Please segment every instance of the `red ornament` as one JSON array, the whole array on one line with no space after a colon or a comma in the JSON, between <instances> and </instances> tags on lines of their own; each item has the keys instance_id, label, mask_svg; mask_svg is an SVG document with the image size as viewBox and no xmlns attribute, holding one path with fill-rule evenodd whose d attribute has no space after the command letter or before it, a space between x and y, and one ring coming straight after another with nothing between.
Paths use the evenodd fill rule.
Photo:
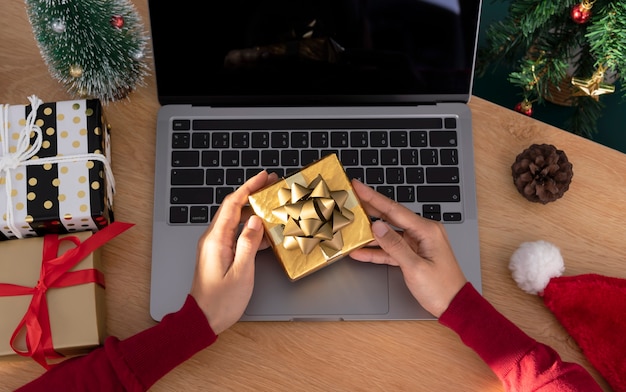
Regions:
<instances>
[{"instance_id":1,"label":"red ornament","mask_svg":"<svg viewBox=\"0 0 626 392\"><path fill-rule=\"evenodd\" d=\"M113 15L110 20L110 24L114 27L118 29L121 29L124 25L124 20L123 16L119 15Z\"/></svg>"},{"instance_id":2,"label":"red ornament","mask_svg":"<svg viewBox=\"0 0 626 392\"><path fill-rule=\"evenodd\" d=\"M531 102L527 100L525 100L521 102L517 104L516 103L515 109L516 111L526 115L530 117L531 116L532 116L533 111Z\"/></svg>"},{"instance_id":3,"label":"red ornament","mask_svg":"<svg viewBox=\"0 0 626 392\"><path fill-rule=\"evenodd\" d=\"M583 24L587 22L590 18L591 14L591 6L588 2L584 1L583 2L572 7L571 12L571 17L574 22L578 24Z\"/></svg>"}]
</instances>

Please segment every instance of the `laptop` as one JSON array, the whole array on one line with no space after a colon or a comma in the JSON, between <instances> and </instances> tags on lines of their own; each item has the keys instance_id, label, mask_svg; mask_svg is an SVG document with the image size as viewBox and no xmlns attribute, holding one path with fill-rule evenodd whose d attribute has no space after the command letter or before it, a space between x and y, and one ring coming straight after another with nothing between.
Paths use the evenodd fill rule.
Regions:
<instances>
[{"instance_id":1,"label":"laptop","mask_svg":"<svg viewBox=\"0 0 626 392\"><path fill-rule=\"evenodd\" d=\"M263 168L285 177L324 156L336 153L349 178L357 178L427 218L443 222L464 273L478 290L482 289L477 216L471 113L468 106L472 86L481 0L374 0L364 1L322 0L231 0L202 12L192 0L165 1L149 0L153 55L160 108L157 119L150 308L151 317L158 321L181 307L191 287L198 241L225 196ZM290 280L270 248L257 253L254 291L241 321L386 320L433 320L409 293L398 267L361 263L346 257L294 282Z\"/></svg>"}]
</instances>

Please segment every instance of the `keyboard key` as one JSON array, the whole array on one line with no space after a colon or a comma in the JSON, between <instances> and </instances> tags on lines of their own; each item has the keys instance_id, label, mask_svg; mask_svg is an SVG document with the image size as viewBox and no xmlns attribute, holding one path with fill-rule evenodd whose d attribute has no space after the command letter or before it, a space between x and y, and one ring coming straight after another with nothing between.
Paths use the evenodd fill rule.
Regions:
<instances>
[{"instance_id":1,"label":"keyboard key","mask_svg":"<svg viewBox=\"0 0 626 392\"><path fill-rule=\"evenodd\" d=\"M278 150L265 150L261 152L261 164L263 167L272 166L279 166L280 162L280 155Z\"/></svg>"},{"instance_id":2,"label":"keyboard key","mask_svg":"<svg viewBox=\"0 0 626 392\"><path fill-rule=\"evenodd\" d=\"M245 150L241 152L241 164L246 167L254 166L258 166L260 162L259 157L259 151L255 150Z\"/></svg>"},{"instance_id":3,"label":"keyboard key","mask_svg":"<svg viewBox=\"0 0 626 392\"><path fill-rule=\"evenodd\" d=\"M361 164L366 166L373 165L378 165L379 163L378 150L367 149L365 150L361 150Z\"/></svg>"},{"instance_id":4,"label":"keyboard key","mask_svg":"<svg viewBox=\"0 0 626 392\"><path fill-rule=\"evenodd\" d=\"M190 120L180 119L173 119L172 124L172 128L173 130L182 131L186 131L191 129L191 124Z\"/></svg>"},{"instance_id":5,"label":"keyboard key","mask_svg":"<svg viewBox=\"0 0 626 392\"><path fill-rule=\"evenodd\" d=\"M364 131L351 131L350 134L350 146L356 148L364 147L368 147L368 133Z\"/></svg>"},{"instance_id":6,"label":"keyboard key","mask_svg":"<svg viewBox=\"0 0 626 392\"><path fill-rule=\"evenodd\" d=\"M455 129L457 126L457 119L453 117L449 118L445 118L444 121L444 125L446 129Z\"/></svg>"},{"instance_id":7,"label":"keyboard key","mask_svg":"<svg viewBox=\"0 0 626 392\"><path fill-rule=\"evenodd\" d=\"M232 147L235 148L248 148L250 143L249 138L250 137L248 132L233 132L232 135Z\"/></svg>"},{"instance_id":8,"label":"keyboard key","mask_svg":"<svg viewBox=\"0 0 626 392\"><path fill-rule=\"evenodd\" d=\"M197 133L192 134L192 148L199 149L204 149L209 147L210 145L210 134L208 133L201 132Z\"/></svg>"},{"instance_id":9,"label":"keyboard key","mask_svg":"<svg viewBox=\"0 0 626 392\"><path fill-rule=\"evenodd\" d=\"M237 150L225 150L221 152L222 156L221 159L221 163L223 166L232 167L240 166L239 151Z\"/></svg>"},{"instance_id":10,"label":"keyboard key","mask_svg":"<svg viewBox=\"0 0 626 392\"><path fill-rule=\"evenodd\" d=\"M419 163L419 150L415 149L402 149L400 153L401 165L405 166L418 165Z\"/></svg>"},{"instance_id":11,"label":"keyboard key","mask_svg":"<svg viewBox=\"0 0 626 392\"><path fill-rule=\"evenodd\" d=\"M346 168L346 173L349 179L356 179L360 181L361 182L365 183L364 169L362 168L356 168L348 167L350 168Z\"/></svg>"},{"instance_id":12,"label":"keyboard key","mask_svg":"<svg viewBox=\"0 0 626 392\"><path fill-rule=\"evenodd\" d=\"M224 185L225 183L225 173L224 169L206 169L206 184L209 185Z\"/></svg>"},{"instance_id":13,"label":"keyboard key","mask_svg":"<svg viewBox=\"0 0 626 392\"><path fill-rule=\"evenodd\" d=\"M209 207L207 206L191 206L190 211L190 223L208 223L209 219Z\"/></svg>"},{"instance_id":14,"label":"keyboard key","mask_svg":"<svg viewBox=\"0 0 626 392\"><path fill-rule=\"evenodd\" d=\"M229 194L233 192L234 192L235 188L233 187L216 187L215 190L215 203L218 204L222 203L225 197Z\"/></svg>"},{"instance_id":15,"label":"keyboard key","mask_svg":"<svg viewBox=\"0 0 626 392\"><path fill-rule=\"evenodd\" d=\"M335 154L336 155L339 157L340 154L338 150L330 150L324 149L326 150L322 150L320 156L321 158L326 156L329 155Z\"/></svg>"},{"instance_id":16,"label":"keyboard key","mask_svg":"<svg viewBox=\"0 0 626 392\"><path fill-rule=\"evenodd\" d=\"M172 167L195 167L199 166L200 161L199 159L199 155L198 151L172 151Z\"/></svg>"},{"instance_id":17,"label":"keyboard key","mask_svg":"<svg viewBox=\"0 0 626 392\"><path fill-rule=\"evenodd\" d=\"M296 148L308 148L309 144L308 133L304 132L292 132L291 137L291 147Z\"/></svg>"},{"instance_id":18,"label":"keyboard key","mask_svg":"<svg viewBox=\"0 0 626 392\"><path fill-rule=\"evenodd\" d=\"M271 147L274 148L289 148L290 146L289 133L287 132L271 132Z\"/></svg>"},{"instance_id":19,"label":"keyboard key","mask_svg":"<svg viewBox=\"0 0 626 392\"><path fill-rule=\"evenodd\" d=\"M211 147L219 149L230 148L229 133L225 132L214 132L212 136L212 138Z\"/></svg>"},{"instance_id":20,"label":"keyboard key","mask_svg":"<svg viewBox=\"0 0 626 392\"><path fill-rule=\"evenodd\" d=\"M316 131L311 133L311 147L316 148L325 148L329 146L329 137L328 132L320 132Z\"/></svg>"},{"instance_id":21,"label":"keyboard key","mask_svg":"<svg viewBox=\"0 0 626 392\"><path fill-rule=\"evenodd\" d=\"M457 212L452 212L454 213L444 213L443 215L443 219L444 221L453 222L457 222L462 221L462 214Z\"/></svg>"},{"instance_id":22,"label":"keyboard key","mask_svg":"<svg viewBox=\"0 0 626 392\"><path fill-rule=\"evenodd\" d=\"M430 167L426 168L426 183L459 183L459 172L458 167L448 166L442 166L440 167Z\"/></svg>"},{"instance_id":23,"label":"keyboard key","mask_svg":"<svg viewBox=\"0 0 626 392\"><path fill-rule=\"evenodd\" d=\"M367 168L366 171L366 176L365 180L367 184L383 184L384 182L384 172L383 168Z\"/></svg>"},{"instance_id":24,"label":"keyboard key","mask_svg":"<svg viewBox=\"0 0 626 392\"><path fill-rule=\"evenodd\" d=\"M281 151L281 156L280 160L281 166L300 166L299 157L299 153L297 150L289 149Z\"/></svg>"},{"instance_id":25,"label":"keyboard key","mask_svg":"<svg viewBox=\"0 0 626 392\"><path fill-rule=\"evenodd\" d=\"M252 147L255 148L268 148L269 146L269 132L260 132L256 131L252 133Z\"/></svg>"},{"instance_id":26,"label":"keyboard key","mask_svg":"<svg viewBox=\"0 0 626 392\"><path fill-rule=\"evenodd\" d=\"M348 147L348 132L342 131L334 131L332 132L331 133L331 147L337 147L339 148L344 147Z\"/></svg>"},{"instance_id":27,"label":"keyboard key","mask_svg":"<svg viewBox=\"0 0 626 392\"><path fill-rule=\"evenodd\" d=\"M399 167L395 167L391 168L386 168L385 170L385 174L386 182L389 184L403 184L404 182L404 169Z\"/></svg>"},{"instance_id":28,"label":"keyboard key","mask_svg":"<svg viewBox=\"0 0 626 392\"><path fill-rule=\"evenodd\" d=\"M407 147L408 145L408 138L407 131L391 131L390 134L390 143L391 147Z\"/></svg>"},{"instance_id":29,"label":"keyboard key","mask_svg":"<svg viewBox=\"0 0 626 392\"><path fill-rule=\"evenodd\" d=\"M424 149L420 150L420 164L423 165L437 165L438 163L438 153L436 149Z\"/></svg>"},{"instance_id":30,"label":"keyboard key","mask_svg":"<svg viewBox=\"0 0 626 392\"><path fill-rule=\"evenodd\" d=\"M422 208L422 212L425 213L437 213L441 212L441 206L438 204L424 204Z\"/></svg>"},{"instance_id":31,"label":"keyboard key","mask_svg":"<svg viewBox=\"0 0 626 392\"><path fill-rule=\"evenodd\" d=\"M370 134L370 146L373 147L387 147L388 145L388 141L387 132L385 131L372 131Z\"/></svg>"},{"instance_id":32,"label":"keyboard key","mask_svg":"<svg viewBox=\"0 0 626 392\"><path fill-rule=\"evenodd\" d=\"M170 193L170 200L171 204L213 204L213 188L205 187L185 187L183 188L171 188Z\"/></svg>"},{"instance_id":33,"label":"keyboard key","mask_svg":"<svg viewBox=\"0 0 626 392\"><path fill-rule=\"evenodd\" d=\"M417 186L417 202L460 202L461 197L460 194L460 186Z\"/></svg>"},{"instance_id":34,"label":"keyboard key","mask_svg":"<svg viewBox=\"0 0 626 392\"><path fill-rule=\"evenodd\" d=\"M303 150L301 153L301 166L305 166L318 160L319 159L319 155L317 150Z\"/></svg>"},{"instance_id":35,"label":"keyboard key","mask_svg":"<svg viewBox=\"0 0 626 392\"><path fill-rule=\"evenodd\" d=\"M412 184L421 184L425 182L424 169L425 168L419 167L410 167L406 169L406 175L407 183Z\"/></svg>"},{"instance_id":36,"label":"keyboard key","mask_svg":"<svg viewBox=\"0 0 626 392\"><path fill-rule=\"evenodd\" d=\"M457 136L456 131L431 131L429 136L430 138L430 147L453 147L457 146Z\"/></svg>"},{"instance_id":37,"label":"keyboard key","mask_svg":"<svg viewBox=\"0 0 626 392\"><path fill-rule=\"evenodd\" d=\"M396 201L408 203L415 202L415 187L413 186L398 186L396 190L397 192Z\"/></svg>"},{"instance_id":38,"label":"keyboard key","mask_svg":"<svg viewBox=\"0 0 626 392\"><path fill-rule=\"evenodd\" d=\"M188 133L182 133L178 132L172 134L172 148L176 149L189 148L190 144L190 134Z\"/></svg>"},{"instance_id":39,"label":"keyboard key","mask_svg":"<svg viewBox=\"0 0 626 392\"><path fill-rule=\"evenodd\" d=\"M457 149L441 149L440 152L440 161L442 165L458 165L459 161L458 160L458 153Z\"/></svg>"},{"instance_id":40,"label":"keyboard key","mask_svg":"<svg viewBox=\"0 0 626 392\"><path fill-rule=\"evenodd\" d=\"M422 216L429 219L439 221L441 220L441 206L438 204L425 204L422 208Z\"/></svg>"},{"instance_id":41,"label":"keyboard key","mask_svg":"<svg viewBox=\"0 0 626 392\"><path fill-rule=\"evenodd\" d=\"M425 147L428 145L427 140L427 131L419 131L415 130L410 132L410 146L415 147Z\"/></svg>"},{"instance_id":42,"label":"keyboard key","mask_svg":"<svg viewBox=\"0 0 626 392\"><path fill-rule=\"evenodd\" d=\"M341 150L341 155L340 159L342 163L343 166L357 166L359 163L359 155L357 150L343 150L342 152Z\"/></svg>"},{"instance_id":43,"label":"keyboard key","mask_svg":"<svg viewBox=\"0 0 626 392\"><path fill-rule=\"evenodd\" d=\"M171 185L204 185L204 176L205 174L203 169L171 169Z\"/></svg>"},{"instance_id":44,"label":"keyboard key","mask_svg":"<svg viewBox=\"0 0 626 392\"><path fill-rule=\"evenodd\" d=\"M396 149L383 149L380 151L381 159L381 164L387 166L394 165L398 165L399 163L398 152Z\"/></svg>"},{"instance_id":45,"label":"keyboard key","mask_svg":"<svg viewBox=\"0 0 626 392\"><path fill-rule=\"evenodd\" d=\"M244 169L227 169L226 172L226 184L229 185L240 185L244 183L245 181L245 173Z\"/></svg>"},{"instance_id":46,"label":"keyboard key","mask_svg":"<svg viewBox=\"0 0 626 392\"><path fill-rule=\"evenodd\" d=\"M188 207L186 206L171 206L170 209L170 217L169 219L170 223L187 223L188 221Z\"/></svg>"},{"instance_id":47,"label":"keyboard key","mask_svg":"<svg viewBox=\"0 0 626 392\"><path fill-rule=\"evenodd\" d=\"M220 165L219 152L220 151L211 150L207 150L209 151L202 151L202 158L201 162L203 167L215 167Z\"/></svg>"}]
</instances>

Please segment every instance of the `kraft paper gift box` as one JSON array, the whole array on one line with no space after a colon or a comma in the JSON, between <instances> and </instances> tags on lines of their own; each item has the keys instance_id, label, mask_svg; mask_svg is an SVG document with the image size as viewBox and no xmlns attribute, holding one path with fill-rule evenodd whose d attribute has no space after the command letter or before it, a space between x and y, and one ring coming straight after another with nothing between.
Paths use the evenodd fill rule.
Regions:
<instances>
[{"instance_id":1,"label":"kraft paper gift box","mask_svg":"<svg viewBox=\"0 0 626 392\"><path fill-rule=\"evenodd\" d=\"M49 234L45 236L0 243L0 358L4 360L16 359L18 354L33 359L46 368L53 366L52 360L62 357L85 353L102 344L105 338L105 289L99 247L133 225L116 221L99 232L79 232L63 235ZM42 335L37 341L38 332Z\"/></svg>"},{"instance_id":2,"label":"kraft paper gift box","mask_svg":"<svg viewBox=\"0 0 626 392\"><path fill-rule=\"evenodd\" d=\"M0 105L0 240L41 236L47 233L67 233L79 231L97 231L113 221L112 209L113 181L109 160L110 136L100 101L94 99L65 101L44 103L35 96L30 96L31 105Z\"/></svg>"},{"instance_id":3,"label":"kraft paper gift box","mask_svg":"<svg viewBox=\"0 0 626 392\"><path fill-rule=\"evenodd\" d=\"M350 251L366 245L374 239L371 229L371 222L361 205L341 164L336 155L331 154L305 167L300 171L269 186L249 196L249 202L255 213L262 218L267 236L272 244L272 248L290 280L296 281L348 255Z\"/></svg>"}]
</instances>

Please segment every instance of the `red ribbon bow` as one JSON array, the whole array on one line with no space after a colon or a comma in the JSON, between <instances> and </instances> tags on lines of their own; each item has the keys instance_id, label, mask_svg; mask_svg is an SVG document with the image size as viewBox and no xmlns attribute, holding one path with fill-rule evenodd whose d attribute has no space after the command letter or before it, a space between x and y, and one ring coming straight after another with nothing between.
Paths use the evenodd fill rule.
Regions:
<instances>
[{"instance_id":1,"label":"red ribbon bow","mask_svg":"<svg viewBox=\"0 0 626 392\"><path fill-rule=\"evenodd\" d=\"M0 284L0 296L32 295L32 299L24 316L15 330L11 338L11 346L16 353L23 356L31 357L46 369L50 369L54 364L48 363L48 359L56 359L64 356L56 352L53 347L46 293L49 288L59 288L89 283L95 283L104 287L104 275L98 269L90 269L75 271L69 271L91 253L113 238L130 228L133 224L118 222L113 222L81 243L77 237L69 236L59 239L57 234L49 234L44 236L42 262L38 284L34 287L29 287L11 284ZM15 347L16 338L24 328L27 350L21 351ZM58 256L58 249L62 241L69 241L74 243L76 247L69 250L62 255Z\"/></svg>"}]
</instances>

